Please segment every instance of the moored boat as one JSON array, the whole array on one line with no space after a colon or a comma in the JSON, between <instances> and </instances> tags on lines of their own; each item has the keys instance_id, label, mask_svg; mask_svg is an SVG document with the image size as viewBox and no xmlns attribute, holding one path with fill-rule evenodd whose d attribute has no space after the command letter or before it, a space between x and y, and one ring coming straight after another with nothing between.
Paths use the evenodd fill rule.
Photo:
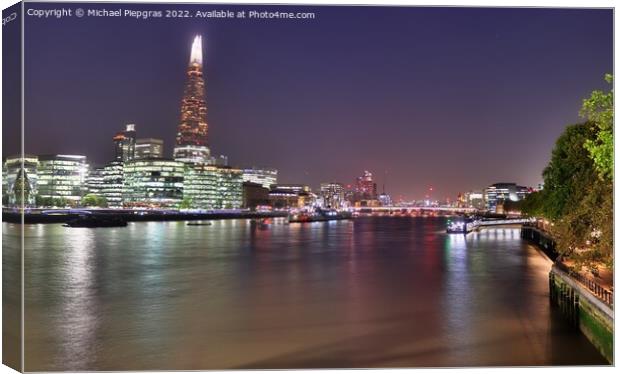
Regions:
<instances>
[{"instance_id":1,"label":"moored boat","mask_svg":"<svg viewBox=\"0 0 620 374\"><path fill-rule=\"evenodd\" d=\"M302 212L290 214L288 218L288 222L291 223L315 222L319 222L337 220L344 220L352 218L352 213L344 211L340 212L335 210L326 210L318 209L313 212Z\"/></svg>"},{"instance_id":2,"label":"moored boat","mask_svg":"<svg viewBox=\"0 0 620 374\"><path fill-rule=\"evenodd\" d=\"M108 217L100 215L83 215L68 221L63 225L64 227L81 228L87 228L110 227L123 227L127 226L127 221L119 217L110 216Z\"/></svg>"}]
</instances>

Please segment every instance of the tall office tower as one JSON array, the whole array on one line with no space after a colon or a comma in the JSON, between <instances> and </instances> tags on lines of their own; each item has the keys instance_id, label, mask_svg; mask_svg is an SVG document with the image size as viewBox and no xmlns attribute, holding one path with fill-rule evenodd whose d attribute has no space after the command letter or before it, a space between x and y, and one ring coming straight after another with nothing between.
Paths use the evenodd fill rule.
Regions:
<instances>
[{"instance_id":1,"label":"tall office tower","mask_svg":"<svg viewBox=\"0 0 620 374\"><path fill-rule=\"evenodd\" d=\"M187 75L187 79L184 93L181 105L181 116L176 137L176 144L173 154L175 160L185 162L206 163L210 163L210 151L207 145L207 133L208 127L206 119L205 85L203 75L202 38L199 34L193 41Z\"/></svg>"},{"instance_id":2,"label":"tall office tower","mask_svg":"<svg viewBox=\"0 0 620 374\"><path fill-rule=\"evenodd\" d=\"M115 145L115 160L124 162L134 159L135 155L136 135L135 124L127 124L125 130L117 133L113 138Z\"/></svg>"},{"instance_id":3,"label":"tall office tower","mask_svg":"<svg viewBox=\"0 0 620 374\"><path fill-rule=\"evenodd\" d=\"M363 175L357 178L356 183L356 191L357 198L362 200L371 199L376 199L377 195L377 190L376 183L373 182L373 178L372 174L368 171L364 171Z\"/></svg>"},{"instance_id":4,"label":"tall office tower","mask_svg":"<svg viewBox=\"0 0 620 374\"><path fill-rule=\"evenodd\" d=\"M99 195L103 196L102 193L104 182L104 177L105 167L93 167L88 171L85 182L87 193Z\"/></svg>"}]
</instances>

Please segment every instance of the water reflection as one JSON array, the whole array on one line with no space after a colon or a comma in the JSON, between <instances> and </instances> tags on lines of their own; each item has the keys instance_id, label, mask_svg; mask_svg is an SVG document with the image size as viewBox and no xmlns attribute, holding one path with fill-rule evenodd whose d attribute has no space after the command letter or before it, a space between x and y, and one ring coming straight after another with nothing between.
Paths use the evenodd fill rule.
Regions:
<instances>
[{"instance_id":1,"label":"water reflection","mask_svg":"<svg viewBox=\"0 0 620 374\"><path fill-rule=\"evenodd\" d=\"M569 364L605 363L595 349L580 335L568 329L550 312L547 297L547 274L550 264L542 255L521 241L518 231L511 229L490 229L464 236L444 234L445 221L441 218L386 218L290 225L278 220L265 231L245 220L216 221L210 226L188 226L183 222L132 223L126 228L102 229L71 229L56 225L29 225L27 231L26 274L26 370L105 370L342 367L372 367ZM14 229L4 224L5 236Z\"/></svg>"}]
</instances>

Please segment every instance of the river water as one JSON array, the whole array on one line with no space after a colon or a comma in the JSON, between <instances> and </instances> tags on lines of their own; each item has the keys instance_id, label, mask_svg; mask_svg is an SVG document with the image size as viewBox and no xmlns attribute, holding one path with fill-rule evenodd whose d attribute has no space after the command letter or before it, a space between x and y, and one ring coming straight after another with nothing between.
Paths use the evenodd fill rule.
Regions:
<instances>
[{"instance_id":1,"label":"river water","mask_svg":"<svg viewBox=\"0 0 620 374\"><path fill-rule=\"evenodd\" d=\"M25 225L25 370L98 370L276 368L492 366L607 364L585 337L570 328L548 303L548 273L551 263L544 255L520 239L519 228L496 228L466 235L445 234L445 218L409 218L369 217L349 221L291 224L278 220L269 229L261 230L246 220L215 220L211 226L188 226L183 222L140 222L124 228L66 228L56 224ZM3 223L4 258L14 255L20 226Z\"/></svg>"}]
</instances>

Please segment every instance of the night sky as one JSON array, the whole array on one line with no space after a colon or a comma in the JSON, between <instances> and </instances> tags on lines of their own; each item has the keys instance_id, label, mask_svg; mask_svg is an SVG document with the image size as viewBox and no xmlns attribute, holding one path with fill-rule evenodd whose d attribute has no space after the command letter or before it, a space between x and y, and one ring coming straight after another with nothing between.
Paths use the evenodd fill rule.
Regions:
<instances>
[{"instance_id":1,"label":"night sky","mask_svg":"<svg viewBox=\"0 0 620 374\"><path fill-rule=\"evenodd\" d=\"M210 148L215 155L226 154L233 166L267 166L279 169L281 183L309 183L314 189L323 180L350 183L366 169L374 172L380 190L387 174L386 190L395 198L423 198L429 185L434 187L434 198L454 197L458 192L479 189L494 182L509 181L535 186L541 181L541 173L548 160L555 140L566 125L577 122L581 100L594 89L606 88L602 75L612 71L612 10L364 7L324 7L173 5L130 5L136 9L202 9L315 11L315 20L156 19L144 20L106 17L41 19L26 16L25 153L86 154L92 164L102 164L114 157L111 137L127 123L136 123L138 137L164 138L166 156L171 157L191 44L194 35L203 34ZM87 5L83 8L120 8L120 4ZM5 156L19 151L16 144L4 147ZM43 10L47 5L31 3L25 6ZM5 136L10 136L14 127L4 125Z\"/></svg>"}]
</instances>

